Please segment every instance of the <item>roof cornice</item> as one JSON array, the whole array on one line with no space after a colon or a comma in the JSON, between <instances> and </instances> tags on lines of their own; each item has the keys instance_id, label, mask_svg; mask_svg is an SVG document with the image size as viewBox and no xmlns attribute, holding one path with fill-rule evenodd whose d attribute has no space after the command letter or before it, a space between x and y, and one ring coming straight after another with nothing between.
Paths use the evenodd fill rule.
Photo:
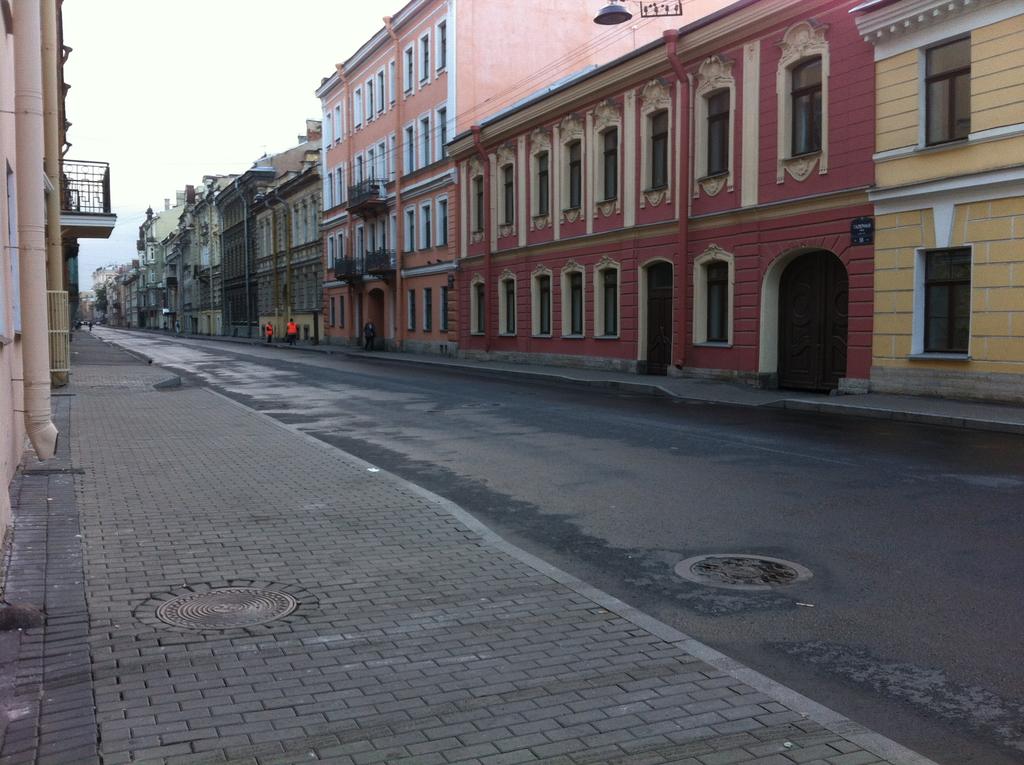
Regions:
<instances>
[{"instance_id":1,"label":"roof cornice","mask_svg":"<svg viewBox=\"0 0 1024 765\"><path fill-rule=\"evenodd\" d=\"M951 19L1003 2L1005 0L905 0L884 5L871 11L871 3L864 3L850 11L859 14L856 19L857 28L865 41L874 44L895 37L912 33L947 22Z\"/></svg>"}]
</instances>

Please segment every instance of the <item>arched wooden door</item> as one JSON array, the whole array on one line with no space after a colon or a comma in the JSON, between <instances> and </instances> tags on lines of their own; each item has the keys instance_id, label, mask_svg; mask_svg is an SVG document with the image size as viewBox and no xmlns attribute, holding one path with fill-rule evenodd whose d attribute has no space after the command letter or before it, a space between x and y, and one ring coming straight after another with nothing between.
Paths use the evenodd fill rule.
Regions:
<instances>
[{"instance_id":1,"label":"arched wooden door","mask_svg":"<svg viewBox=\"0 0 1024 765\"><path fill-rule=\"evenodd\" d=\"M662 262L652 265L646 269L647 286L646 327L646 374L665 375L671 359L672 346L673 288L673 269L671 264Z\"/></svg>"},{"instance_id":2,"label":"arched wooden door","mask_svg":"<svg viewBox=\"0 0 1024 765\"><path fill-rule=\"evenodd\" d=\"M818 391L828 391L836 388L846 372L848 321L848 276L842 262L830 252L820 251L801 255L786 267L780 282L779 387Z\"/></svg>"}]
</instances>

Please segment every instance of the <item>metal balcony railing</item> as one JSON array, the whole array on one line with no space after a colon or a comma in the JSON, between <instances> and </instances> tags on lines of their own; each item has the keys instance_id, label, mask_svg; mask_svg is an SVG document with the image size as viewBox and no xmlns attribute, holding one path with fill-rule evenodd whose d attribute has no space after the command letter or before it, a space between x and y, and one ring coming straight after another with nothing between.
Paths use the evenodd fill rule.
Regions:
<instances>
[{"instance_id":1,"label":"metal balcony railing","mask_svg":"<svg viewBox=\"0 0 1024 765\"><path fill-rule=\"evenodd\" d=\"M335 261L333 270L336 279L351 281L358 280L367 275L379 275L386 276L397 269L397 255L395 250L380 248L352 258L342 258Z\"/></svg>"},{"instance_id":2,"label":"metal balcony railing","mask_svg":"<svg viewBox=\"0 0 1024 765\"><path fill-rule=\"evenodd\" d=\"M110 192L110 178L109 163L103 162L64 160L61 169L62 191L62 212L97 214L111 214Z\"/></svg>"},{"instance_id":3,"label":"metal balcony railing","mask_svg":"<svg viewBox=\"0 0 1024 765\"><path fill-rule=\"evenodd\" d=\"M396 252L392 249L379 248L375 250L367 252L365 257L366 265L366 272L373 274L396 270Z\"/></svg>"}]
</instances>

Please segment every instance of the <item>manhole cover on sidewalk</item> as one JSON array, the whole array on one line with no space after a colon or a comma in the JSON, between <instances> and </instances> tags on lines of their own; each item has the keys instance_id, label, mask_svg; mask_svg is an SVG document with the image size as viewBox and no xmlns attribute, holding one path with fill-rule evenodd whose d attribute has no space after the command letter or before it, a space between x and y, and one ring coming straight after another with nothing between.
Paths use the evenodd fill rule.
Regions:
<instances>
[{"instance_id":1,"label":"manhole cover on sidewalk","mask_svg":"<svg viewBox=\"0 0 1024 765\"><path fill-rule=\"evenodd\" d=\"M156 610L157 618L168 624L189 629L226 629L259 625L285 617L297 608L298 601L290 595L279 591L250 587L222 587L203 592L187 594L162 603Z\"/></svg>"},{"instance_id":2,"label":"manhole cover on sidewalk","mask_svg":"<svg viewBox=\"0 0 1024 765\"><path fill-rule=\"evenodd\" d=\"M745 590L767 590L775 587L792 584L813 577L812 571L791 561L771 557L743 554L711 554L693 557L680 562L675 567L676 574L685 579L702 585Z\"/></svg>"}]
</instances>

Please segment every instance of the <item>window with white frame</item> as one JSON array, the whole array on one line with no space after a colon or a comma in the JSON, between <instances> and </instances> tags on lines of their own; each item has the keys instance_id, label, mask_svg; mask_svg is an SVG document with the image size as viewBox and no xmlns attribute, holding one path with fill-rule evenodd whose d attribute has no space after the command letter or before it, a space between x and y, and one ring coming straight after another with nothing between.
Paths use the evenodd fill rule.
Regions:
<instances>
[{"instance_id":1,"label":"window with white frame","mask_svg":"<svg viewBox=\"0 0 1024 765\"><path fill-rule=\"evenodd\" d=\"M776 73L776 88L778 96L777 166L777 183L783 183L786 172L799 182L805 180L817 164L819 175L828 171L828 121L830 53L826 37L827 27L804 21L794 25L787 30L780 45L782 52Z\"/></svg>"},{"instance_id":2,"label":"window with white frame","mask_svg":"<svg viewBox=\"0 0 1024 765\"><path fill-rule=\"evenodd\" d=\"M373 78L369 78L365 83L364 96L364 114L367 122L374 120L374 108L375 102L374 93L375 87Z\"/></svg>"},{"instance_id":3,"label":"window with white frame","mask_svg":"<svg viewBox=\"0 0 1024 765\"><path fill-rule=\"evenodd\" d=\"M335 196L338 205L346 201L346 178L347 166L343 164L337 168L335 175L335 181L336 189Z\"/></svg>"},{"instance_id":4,"label":"window with white frame","mask_svg":"<svg viewBox=\"0 0 1024 765\"><path fill-rule=\"evenodd\" d=\"M448 131L447 118L447 109L444 107L436 109L436 123L438 132L438 136L436 158L438 161L447 156Z\"/></svg>"},{"instance_id":5,"label":"window with white frame","mask_svg":"<svg viewBox=\"0 0 1024 765\"><path fill-rule=\"evenodd\" d=\"M361 184L365 179L365 166L363 154L357 154L354 159L355 164L354 167L354 185Z\"/></svg>"},{"instance_id":6,"label":"window with white frame","mask_svg":"<svg viewBox=\"0 0 1024 765\"><path fill-rule=\"evenodd\" d=\"M428 332L432 331L433 306L432 295L432 288L427 287L423 289L423 315L422 319L424 332Z\"/></svg>"},{"instance_id":7,"label":"window with white frame","mask_svg":"<svg viewBox=\"0 0 1024 765\"><path fill-rule=\"evenodd\" d=\"M619 131L615 127L611 127L604 130L599 136L600 154L598 166L598 186L602 201L615 200L618 196Z\"/></svg>"},{"instance_id":8,"label":"window with white frame","mask_svg":"<svg viewBox=\"0 0 1024 765\"><path fill-rule=\"evenodd\" d=\"M388 155L388 180L394 181L396 177L397 157L396 153L397 149L397 141L396 136L393 132L388 138L389 146Z\"/></svg>"},{"instance_id":9,"label":"window with white frame","mask_svg":"<svg viewBox=\"0 0 1024 765\"><path fill-rule=\"evenodd\" d=\"M532 196L533 202L533 216L547 216L550 212L550 153L546 150L534 153L533 162L534 167Z\"/></svg>"},{"instance_id":10,"label":"window with white frame","mask_svg":"<svg viewBox=\"0 0 1024 765\"><path fill-rule=\"evenodd\" d=\"M531 290L532 318L532 336L550 337L552 333L552 278L550 270L543 268L533 274Z\"/></svg>"},{"instance_id":11,"label":"window with white frame","mask_svg":"<svg viewBox=\"0 0 1024 765\"><path fill-rule=\"evenodd\" d=\"M415 158L416 143L415 142L415 129L414 125L407 125L404 131L404 173L407 174L415 171L416 167Z\"/></svg>"},{"instance_id":12,"label":"window with white frame","mask_svg":"<svg viewBox=\"0 0 1024 765\"><path fill-rule=\"evenodd\" d=\"M429 249L433 246L432 237L432 204L429 200L421 204L420 209L420 249Z\"/></svg>"},{"instance_id":13,"label":"window with white frame","mask_svg":"<svg viewBox=\"0 0 1024 765\"><path fill-rule=\"evenodd\" d=\"M570 263L562 271L561 285L562 303L562 337L581 337L585 334L584 316L585 318L584 268L578 264Z\"/></svg>"},{"instance_id":14,"label":"window with white frame","mask_svg":"<svg viewBox=\"0 0 1024 765\"><path fill-rule=\"evenodd\" d=\"M448 331L449 289L446 285L440 288L439 325L440 330L444 332Z\"/></svg>"},{"instance_id":15,"label":"window with white frame","mask_svg":"<svg viewBox=\"0 0 1024 765\"><path fill-rule=\"evenodd\" d=\"M343 295L338 296L338 303L337 326L344 328L345 324L345 299Z\"/></svg>"},{"instance_id":16,"label":"window with white frame","mask_svg":"<svg viewBox=\"0 0 1024 765\"><path fill-rule=\"evenodd\" d=\"M361 127L363 120L363 97L361 88L357 88L353 95L353 123L356 128Z\"/></svg>"},{"instance_id":17,"label":"window with white frame","mask_svg":"<svg viewBox=\"0 0 1024 765\"><path fill-rule=\"evenodd\" d=\"M971 41L969 37L942 43L925 51L925 133L927 145L934 145L967 138L971 128Z\"/></svg>"},{"instance_id":18,"label":"window with white frame","mask_svg":"<svg viewBox=\"0 0 1024 765\"><path fill-rule=\"evenodd\" d=\"M420 152L421 167L430 164L432 160L430 148L431 148L430 117L431 116L427 115L420 118L419 124Z\"/></svg>"},{"instance_id":19,"label":"window with white frame","mask_svg":"<svg viewBox=\"0 0 1024 765\"><path fill-rule=\"evenodd\" d=\"M430 36L428 32L422 36L419 41L420 51L420 81L421 85L427 83L431 77L430 62L431 53L430 48Z\"/></svg>"},{"instance_id":20,"label":"window with white frame","mask_svg":"<svg viewBox=\"0 0 1024 765\"><path fill-rule=\"evenodd\" d=\"M333 121L331 112L327 109L323 114L323 138L325 143L329 144L333 142Z\"/></svg>"},{"instance_id":21,"label":"window with white frame","mask_svg":"<svg viewBox=\"0 0 1024 765\"><path fill-rule=\"evenodd\" d=\"M915 271L915 322L912 353L924 353L966 355L969 351L970 337L972 263L972 251L969 246L948 249L919 251Z\"/></svg>"},{"instance_id":22,"label":"window with white frame","mask_svg":"<svg viewBox=\"0 0 1024 765\"><path fill-rule=\"evenodd\" d=\"M375 180L376 155L377 156L376 150L373 146L367 149L366 158L366 174L368 180Z\"/></svg>"},{"instance_id":23,"label":"window with white frame","mask_svg":"<svg viewBox=\"0 0 1024 765\"><path fill-rule=\"evenodd\" d=\"M479 233L483 231L485 216L484 203L484 179L482 175L476 175L472 181L472 232Z\"/></svg>"},{"instance_id":24,"label":"window with white frame","mask_svg":"<svg viewBox=\"0 0 1024 765\"><path fill-rule=\"evenodd\" d=\"M415 83L415 52L413 46L409 46L404 51L404 66L403 89L405 94L411 94Z\"/></svg>"},{"instance_id":25,"label":"window with white frame","mask_svg":"<svg viewBox=\"0 0 1024 765\"><path fill-rule=\"evenodd\" d=\"M385 77L384 70L382 69L378 71L376 78L376 87L375 91L376 99L376 111L381 114L385 108Z\"/></svg>"},{"instance_id":26,"label":"window with white frame","mask_svg":"<svg viewBox=\"0 0 1024 765\"><path fill-rule=\"evenodd\" d=\"M334 107L334 122L335 126L334 137L334 141L337 142L341 140L345 131L341 104Z\"/></svg>"},{"instance_id":27,"label":"window with white frame","mask_svg":"<svg viewBox=\"0 0 1024 765\"><path fill-rule=\"evenodd\" d=\"M613 261L606 259L599 264L594 273L594 290L595 302L594 331L599 337L619 337L620 294L619 285L620 265Z\"/></svg>"},{"instance_id":28,"label":"window with white frame","mask_svg":"<svg viewBox=\"0 0 1024 765\"><path fill-rule=\"evenodd\" d=\"M379 180L386 181L388 176L387 173L387 151L385 141L378 142L376 153L376 162L375 177Z\"/></svg>"},{"instance_id":29,"label":"window with white frame","mask_svg":"<svg viewBox=\"0 0 1024 765\"><path fill-rule=\"evenodd\" d=\"M514 275L506 271L499 280L499 314L501 321L499 334L506 336L516 335L516 280Z\"/></svg>"},{"instance_id":30,"label":"window with white frame","mask_svg":"<svg viewBox=\"0 0 1024 765\"><path fill-rule=\"evenodd\" d=\"M436 54L436 67L439 72L446 68L447 64L447 26L446 21L440 21L436 27L436 37L435 37L437 49Z\"/></svg>"},{"instance_id":31,"label":"window with white frame","mask_svg":"<svg viewBox=\"0 0 1024 765\"><path fill-rule=\"evenodd\" d=\"M396 101L396 61L392 60L388 62L388 99L390 104L393 105Z\"/></svg>"},{"instance_id":32,"label":"window with white frame","mask_svg":"<svg viewBox=\"0 0 1024 765\"><path fill-rule=\"evenodd\" d=\"M669 119L668 109L663 109L649 116L649 140L650 163L648 182L648 189L660 189L668 186L669 168L669 133L668 129Z\"/></svg>"},{"instance_id":33,"label":"window with white frame","mask_svg":"<svg viewBox=\"0 0 1024 765\"><path fill-rule=\"evenodd\" d=\"M693 288L694 292L693 319L693 341L698 344L716 344L731 345L733 334L734 256L716 247L711 247L694 260Z\"/></svg>"},{"instance_id":34,"label":"window with white frame","mask_svg":"<svg viewBox=\"0 0 1024 765\"><path fill-rule=\"evenodd\" d=\"M502 208L503 212L502 223L506 226L510 226L514 224L515 218L515 180L514 182L515 169L513 164L506 164L501 169L502 195Z\"/></svg>"},{"instance_id":35,"label":"window with white frame","mask_svg":"<svg viewBox=\"0 0 1024 765\"><path fill-rule=\"evenodd\" d=\"M415 289L407 289L407 312L408 320L407 327L409 331L416 331L416 293Z\"/></svg>"},{"instance_id":36,"label":"window with white frame","mask_svg":"<svg viewBox=\"0 0 1024 765\"><path fill-rule=\"evenodd\" d=\"M579 209L582 204L582 141L578 139L566 144L564 153L566 165L563 176L565 185L564 198L566 205L566 209Z\"/></svg>"},{"instance_id":37,"label":"window with white frame","mask_svg":"<svg viewBox=\"0 0 1024 765\"><path fill-rule=\"evenodd\" d=\"M485 334L486 324L485 320L486 304L485 285L481 277L475 276L470 286L470 302L471 334L478 335Z\"/></svg>"},{"instance_id":38,"label":"window with white frame","mask_svg":"<svg viewBox=\"0 0 1024 765\"><path fill-rule=\"evenodd\" d=\"M324 192L325 208L329 209L334 206L334 196L335 174L333 170L328 172L324 185Z\"/></svg>"},{"instance_id":39,"label":"window with white frame","mask_svg":"<svg viewBox=\"0 0 1024 765\"><path fill-rule=\"evenodd\" d=\"M346 258L346 247L345 249L346 236L344 232L340 232L337 236L336 253L336 257L340 260Z\"/></svg>"},{"instance_id":40,"label":"window with white frame","mask_svg":"<svg viewBox=\"0 0 1024 765\"><path fill-rule=\"evenodd\" d=\"M356 225L356 237L355 256L360 260L364 258L366 253L366 249L365 234L363 224Z\"/></svg>"},{"instance_id":41,"label":"window with white frame","mask_svg":"<svg viewBox=\"0 0 1024 765\"><path fill-rule=\"evenodd\" d=\"M330 324L332 327L336 325L336 298L331 296L330 301Z\"/></svg>"},{"instance_id":42,"label":"window with white frame","mask_svg":"<svg viewBox=\"0 0 1024 765\"><path fill-rule=\"evenodd\" d=\"M335 267L337 260L335 249L335 239L332 235L327 238L327 256L330 269Z\"/></svg>"},{"instance_id":43,"label":"window with white frame","mask_svg":"<svg viewBox=\"0 0 1024 765\"><path fill-rule=\"evenodd\" d=\"M445 247L448 243L448 201L446 197L438 198L437 205L437 224L436 245Z\"/></svg>"},{"instance_id":44,"label":"window with white frame","mask_svg":"<svg viewBox=\"0 0 1024 765\"><path fill-rule=\"evenodd\" d=\"M414 208L407 208L405 211L405 235L404 250L409 253L415 249L415 221L416 213Z\"/></svg>"}]
</instances>

